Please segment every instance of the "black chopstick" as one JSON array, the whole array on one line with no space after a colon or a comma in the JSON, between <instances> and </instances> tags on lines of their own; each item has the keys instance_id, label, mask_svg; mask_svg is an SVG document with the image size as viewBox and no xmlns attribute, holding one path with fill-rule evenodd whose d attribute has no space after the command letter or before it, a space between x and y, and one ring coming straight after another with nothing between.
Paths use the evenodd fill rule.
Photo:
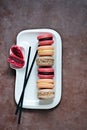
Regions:
<instances>
[{"instance_id":1,"label":"black chopstick","mask_svg":"<svg viewBox=\"0 0 87 130\"><path fill-rule=\"evenodd\" d=\"M19 113L18 124L20 124L22 112L23 101L23 97L24 97L23 95L21 101L20 105L20 109Z\"/></svg>"},{"instance_id":2,"label":"black chopstick","mask_svg":"<svg viewBox=\"0 0 87 130\"><path fill-rule=\"evenodd\" d=\"M29 47L27 60L26 67L24 80L23 89L21 94L20 99L18 103L17 108L15 114L19 113L18 112L18 111L22 97L24 95L25 87L26 89L25 84L27 76L27 73L29 65L29 61L31 49L31 47Z\"/></svg>"},{"instance_id":3,"label":"black chopstick","mask_svg":"<svg viewBox=\"0 0 87 130\"><path fill-rule=\"evenodd\" d=\"M29 72L26 78L26 81L24 82L23 89L20 99L18 103L17 108L15 114L19 113L18 112L19 106L24 92L24 90L27 84L29 78L34 64L37 54L38 50L37 52L37 49L33 59Z\"/></svg>"},{"instance_id":4,"label":"black chopstick","mask_svg":"<svg viewBox=\"0 0 87 130\"><path fill-rule=\"evenodd\" d=\"M30 76L34 63L38 52L38 51L37 49L33 59L29 72L27 76L26 82L25 85L27 85L28 80Z\"/></svg>"},{"instance_id":5,"label":"black chopstick","mask_svg":"<svg viewBox=\"0 0 87 130\"><path fill-rule=\"evenodd\" d=\"M17 105L17 108L15 114L17 114L20 107L20 113L19 113L18 124L20 124L20 120L21 120L21 114L22 114L23 97L24 97L24 93L28 80L29 79L37 54L38 51L36 50L28 75L26 74L26 80L24 80L23 90L18 105ZM27 67L26 67L27 68ZM28 69L27 69L28 70ZM27 72L27 71L26 72Z\"/></svg>"},{"instance_id":6,"label":"black chopstick","mask_svg":"<svg viewBox=\"0 0 87 130\"><path fill-rule=\"evenodd\" d=\"M37 50L36 52L32 62L28 75L26 79L25 86L23 87L26 87L27 83L31 73L32 69L33 66L37 55ZM20 124L20 123L22 112L23 99L23 95L22 94L21 100L20 111L18 120L18 124Z\"/></svg>"},{"instance_id":7,"label":"black chopstick","mask_svg":"<svg viewBox=\"0 0 87 130\"><path fill-rule=\"evenodd\" d=\"M20 107L20 111L19 116L20 118L18 118L18 124L20 124L21 117L20 115L22 114L22 107L24 95L25 89L26 88L24 84L25 84L27 75L27 73L29 65L29 61L30 57L31 47L29 47L27 60L26 67L24 80L23 89L21 96L23 98L19 98L22 100L19 100L19 102L17 106L17 108L15 113L16 115ZM19 121L19 119L20 119L20 120Z\"/></svg>"}]
</instances>

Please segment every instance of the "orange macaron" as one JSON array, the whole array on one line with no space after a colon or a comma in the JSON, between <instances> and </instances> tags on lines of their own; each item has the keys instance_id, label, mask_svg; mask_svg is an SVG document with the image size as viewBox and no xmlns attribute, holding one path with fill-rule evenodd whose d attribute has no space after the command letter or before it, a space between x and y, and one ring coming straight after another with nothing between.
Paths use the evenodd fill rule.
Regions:
<instances>
[{"instance_id":1,"label":"orange macaron","mask_svg":"<svg viewBox=\"0 0 87 130\"><path fill-rule=\"evenodd\" d=\"M40 89L45 88L47 89L52 88L50 89L54 88L54 80L52 79L38 79L37 82L37 87Z\"/></svg>"},{"instance_id":2,"label":"orange macaron","mask_svg":"<svg viewBox=\"0 0 87 130\"><path fill-rule=\"evenodd\" d=\"M54 53L54 47L50 45L48 46L42 46L38 47L38 55L41 56L52 56Z\"/></svg>"}]
</instances>

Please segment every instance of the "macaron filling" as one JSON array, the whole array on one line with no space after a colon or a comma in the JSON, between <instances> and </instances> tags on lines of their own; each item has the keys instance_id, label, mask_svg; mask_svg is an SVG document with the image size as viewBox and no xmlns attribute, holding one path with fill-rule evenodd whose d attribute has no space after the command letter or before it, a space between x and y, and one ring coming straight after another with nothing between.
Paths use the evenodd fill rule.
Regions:
<instances>
[{"instance_id":1,"label":"macaron filling","mask_svg":"<svg viewBox=\"0 0 87 130\"><path fill-rule=\"evenodd\" d=\"M49 38L42 38L38 40L40 41L51 40L52 40L52 37L47 37Z\"/></svg>"},{"instance_id":2,"label":"macaron filling","mask_svg":"<svg viewBox=\"0 0 87 130\"><path fill-rule=\"evenodd\" d=\"M38 72L38 74L45 75L54 75L54 72Z\"/></svg>"}]
</instances>

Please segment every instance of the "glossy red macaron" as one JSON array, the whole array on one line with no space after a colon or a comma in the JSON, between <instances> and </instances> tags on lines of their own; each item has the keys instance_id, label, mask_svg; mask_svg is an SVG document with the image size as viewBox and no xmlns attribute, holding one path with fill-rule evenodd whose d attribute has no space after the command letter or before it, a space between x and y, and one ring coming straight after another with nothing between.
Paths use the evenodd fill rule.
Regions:
<instances>
[{"instance_id":1,"label":"glossy red macaron","mask_svg":"<svg viewBox=\"0 0 87 130\"><path fill-rule=\"evenodd\" d=\"M23 60L24 57L22 52L21 47L17 46L18 45L13 45L11 48L11 52L18 57L22 58Z\"/></svg>"},{"instance_id":2,"label":"glossy red macaron","mask_svg":"<svg viewBox=\"0 0 87 130\"><path fill-rule=\"evenodd\" d=\"M49 68L45 68L44 66L44 68L42 67L40 68L38 68L38 77L42 79L52 79L54 76L54 69L50 67Z\"/></svg>"},{"instance_id":3,"label":"glossy red macaron","mask_svg":"<svg viewBox=\"0 0 87 130\"><path fill-rule=\"evenodd\" d=\"M42 46L45 45L50 45L54 43L53 36L51 33L42 33L44 34L40 34L37 38L39 42L37 43Z\"/></svg>"},{"instance_id":4,"label":"glossy red macaron","mask_svg":"<svg viewBox=\"0 0 87 130\"><path fill-rule=\"evenodd\" d=\"M8 58L8 62L13 66L15 67L13 68L22 68L23 67L25 63L24 58L22 51L20 47L16 45L12 46L10 50L10 54Z\"/></svg>"},{"instance_id":5,"label":"glossy red macaron","mask_svg":"<svg viewBox=\"0 0 87 130\"><path fill-rule=\"evenodd\" d=\"M16 68L22 68L23 67L25 62L24 59L21 58L16 56L17 55L11 54L10 54L8 58L8 62L11 64Z\"/></svg>"}]
</instances>

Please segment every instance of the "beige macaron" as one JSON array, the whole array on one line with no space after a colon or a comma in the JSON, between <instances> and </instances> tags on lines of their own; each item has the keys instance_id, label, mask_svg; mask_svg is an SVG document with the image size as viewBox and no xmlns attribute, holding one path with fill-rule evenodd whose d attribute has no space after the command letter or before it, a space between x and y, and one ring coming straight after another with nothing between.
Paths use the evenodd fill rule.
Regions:
<instances>
[{"instance_id":1,"label":"beige macaron","mask_svg":"<svg viewBox=\"0 0 87 130\"><path fill-rule=\"evenodd\" d=\"M43 99L53 99L55 94L54 90L52 89L39 89L38 92L38 98Z\"/></svg>"},{"instance_id":2,"label":"beige macaron","mask_svg":"<svg viewBox=\"0 0 87 130\"><path fill-rule=\"evenodd\" d=\"M54 58L51 56L39 56L36 60L37 65L40 66L53 66L54 62Z\"/></svg>"}]
</instances>

